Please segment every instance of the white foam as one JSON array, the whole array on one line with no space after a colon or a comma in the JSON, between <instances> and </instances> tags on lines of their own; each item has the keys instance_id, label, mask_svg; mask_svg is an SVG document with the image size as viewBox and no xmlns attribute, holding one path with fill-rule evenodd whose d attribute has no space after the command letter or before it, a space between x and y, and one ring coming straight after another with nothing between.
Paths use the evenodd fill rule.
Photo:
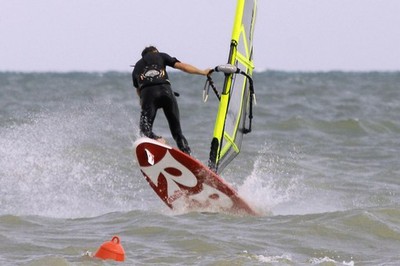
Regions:
<instances>
[{"instance_id":1,"label":"white foam","mask_svg":"<svg viewBox=\"0 0 400 266\"><path fill-rule=\"evenodd\" d=\"M29 118L28 123L10 126L2 129L0 139L0 175L1 181L0 192L1 214L28 215L36 215L54 217L87 217L99 215L113 211L129 210L133 208L135 194L137 182L134 177L134 167L132 167L132 175L128 175L129 172L122 168L130 167L129 163L133 164L133 157L131 153L125 162L118 161L125 147L117 147L118 143L125 143L121 141L115 143L114 138L123 138L119 134L125 134L131 130L123 128L115 122L112 114L120 110L110 110L111 106L106 103L98 103L89 108L79 108L49 113L43 112L34 117ZM130 151L130 147L125 148Z\"/></svg>"},{"instance_id":2,"label":"white foam","mask_svg":"<svg viewBox=\"0 0 400 266\"><path fill-rule=\"evenodd\" d=\"M244 181L242 185L238 187L238 192L254 206L261 211L265 213L274 212L279 205L291 202L299 195L300 181L302 180L302 176L296 173L296 169L293 169L294 162L297 160L296 153L292 152L287 156L278 155L273 153L273 148L265 144L259 152L253 166L253 170L249 176Z\"/></svg>"}]
</instances>

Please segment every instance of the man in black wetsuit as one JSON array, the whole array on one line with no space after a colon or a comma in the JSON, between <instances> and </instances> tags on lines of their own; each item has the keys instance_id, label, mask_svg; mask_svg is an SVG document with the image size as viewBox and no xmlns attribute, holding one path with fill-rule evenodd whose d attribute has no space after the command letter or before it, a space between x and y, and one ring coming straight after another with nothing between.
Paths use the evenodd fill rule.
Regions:
<instances>
[{"instance_id":1,"label":"man in black wetsuit","mask_svg":"<svg viewBox=\"0 0 400 266\"><path fill-rule=\"evenodd\" d=\"M166 66L178 69L191 74L206 75L209 73L209 69L201 70L189 64L184 63L175 58L165 53L159 52L155 46L149 46L144 49L141 54L142 58L136 63L132 74L133 86L135 87L140 98L141 107L140 126L141 133L150 138L165 142L163 138L154 134L152 130L155 117L158 109L162 108L168 121L171 133L179 149L188 154L192 153L186 139L182 133L180 122L178 105L170 84L166 70Z\"/></svg>"}]
</instances>

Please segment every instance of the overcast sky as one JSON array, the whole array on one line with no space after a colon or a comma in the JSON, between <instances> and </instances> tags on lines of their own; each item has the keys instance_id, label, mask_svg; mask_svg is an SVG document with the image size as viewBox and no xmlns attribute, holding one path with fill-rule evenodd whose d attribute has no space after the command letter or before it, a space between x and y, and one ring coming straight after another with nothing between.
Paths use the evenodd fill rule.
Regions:
<instances>
[{"instance_id":1,"label":"overcast sky","mask_svg":"<svg viewBox=\"0 0 400 266\"><path fill-rule=\"evenodd\" d=\"M234 0L0 0L0 71L131 71L130 65L137 61L143 48L151 44L185 62L204 68L226 63L228 54L232 27L236 4ZM400 0L258 0L258 9L254 40L256 70L260 71L268 69L279 70L323 71L334 70L400 70Z\"/></svg>"}]
</instances>

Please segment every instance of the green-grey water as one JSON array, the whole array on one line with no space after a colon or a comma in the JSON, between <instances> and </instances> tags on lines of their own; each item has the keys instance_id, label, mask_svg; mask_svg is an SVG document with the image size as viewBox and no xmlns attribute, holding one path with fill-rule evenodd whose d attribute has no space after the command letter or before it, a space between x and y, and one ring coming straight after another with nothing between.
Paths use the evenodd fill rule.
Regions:
<instances>
[{"instance_id":1,"label":"green-grey water","mask_svg":"<svg viewBox=\"0 0 400 266\"><path fill-rule=\"evenodd\" d=\"M130 73L111 72L103 73L0 73L0 265L400 265L400 165L400 72L339 72L303 73L267 71L254 74L257 105L254 109L253 132L244 137L242 153L223 172L222 177L235 186L240 195L265 214L261 218L201 213L175 213L169 210L147 185L134 160L132 144L138 138L139 104L135 91L131 86ZM218 101L211 94L208 103L201 102L205 78L172 72L171 79L180 96L178 100L184 132L196 157L206 163ZM101 261L91 257L103 242L110 240L114 235L118 235L126 253L126 262ZM173 144L164 116L160 111L154 129Z\"/></svg>"}]
</instances>

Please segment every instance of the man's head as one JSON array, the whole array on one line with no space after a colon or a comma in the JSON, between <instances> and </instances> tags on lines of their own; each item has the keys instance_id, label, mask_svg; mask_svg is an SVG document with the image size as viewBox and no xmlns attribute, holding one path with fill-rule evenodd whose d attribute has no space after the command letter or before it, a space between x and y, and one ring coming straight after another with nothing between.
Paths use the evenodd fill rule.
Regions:
<instances>
[{"instance_id":1,"label":"man's head","mask_svg":"<svg viewBox=\"0 0 400 266\"><path fill-rule=\"evenodd\" d=\"M142 51L141 55L142 57L147 54L153 52L158 52L157 48L154 46L149 46L147 47Z\"/></svg>"}]
</instances>

